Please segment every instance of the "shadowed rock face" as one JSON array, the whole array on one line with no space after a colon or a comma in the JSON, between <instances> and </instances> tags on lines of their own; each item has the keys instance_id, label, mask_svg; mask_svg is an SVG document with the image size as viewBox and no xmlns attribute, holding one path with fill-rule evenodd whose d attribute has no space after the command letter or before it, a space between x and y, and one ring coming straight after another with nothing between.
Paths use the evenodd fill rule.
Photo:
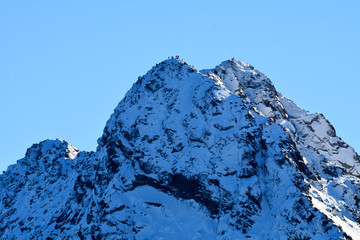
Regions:
<instances>
[{"instance_id":1,"label":"shadowed rock face","mask_svg":"<svg viewBox=\"0 0 360 240\"><path fill-rule=\"evenodd\" d=\"M60 140L46 140L29 148L25 156L0 176L0 239L11 239L217 239L356 239L360 236L359 193L359 157L353 149L336 136L335 130L323 115L309 113L278 93L269 79L250 65L233 59L222 63L213 69L198 71L179 59L169 59L158 64L136 82L116 108L105 126L103 135L99 138L96 152L81 152L67 142Z\"/></svg>"}]
</instances>

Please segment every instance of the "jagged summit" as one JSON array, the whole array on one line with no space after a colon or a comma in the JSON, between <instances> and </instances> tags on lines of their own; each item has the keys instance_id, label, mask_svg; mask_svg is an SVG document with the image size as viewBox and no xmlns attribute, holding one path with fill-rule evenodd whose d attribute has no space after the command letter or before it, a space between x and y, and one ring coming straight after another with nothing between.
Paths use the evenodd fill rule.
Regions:
<instances>
[{"instance_id":1,"label":"jagged summit","mask_svg":"<svg viewBox=\"0 0 360 240\"><path fill-rule=\"evenodd\" d=\"M80 151L66 141L59 139L53 140L49 140L49 139L41 142L37 144L33 144L27 151L25 156L28 159L38 158L48 154L54 154L63 157L67 158L74 159L79 152Z\"/></svg>"},{"instance_id":2,"label":"jagged summit","mask_svg":"<svg viewBox=\"0 0 360 240\"><path fill-rule=\"evenodd\" d=\"M333 127L323 115L309 113L278 93L269 79L250 65L233 59L224 62L212 69L198 71L177 57L159 63L137 81L118 105L107 122L96 152L80 152L67 142L60 140L47 140L31 147L25 157L0 176L0 239L65 239L69 238L90 239L306 239L359 239L360 229L359 201L360 197L360 159L356 152L338 137Z\"/></svg>"},{"instance_id":3,"label":"jagged summit","mask_svg":"<svg viewBox=\"0 0 360 240\"><path fill-rule=\"evenodd\" d=\"M167 59L155 65L147 74L156 73L154 72L161 71L165 71L163 70L170 71L176 71L186 66L191 68L191 69L195 70L195 68L187 63L181 58L178 56L174 56L176 57L170 57Z\"/></svg>"},{"instance_id":4,"label":"jagged summit","mask_svg":"<svg viewBox=\"0 0 360 240\"><path fill-rule=\"evenodd\" d=\"M224 61L220 64L217 66L223 66L224 68L241 69L245 71L250 71L252 70L257 72L258 71L253 69L255 68L251 65L241 61L234 58Z\"/></svg>"}]
</instances>

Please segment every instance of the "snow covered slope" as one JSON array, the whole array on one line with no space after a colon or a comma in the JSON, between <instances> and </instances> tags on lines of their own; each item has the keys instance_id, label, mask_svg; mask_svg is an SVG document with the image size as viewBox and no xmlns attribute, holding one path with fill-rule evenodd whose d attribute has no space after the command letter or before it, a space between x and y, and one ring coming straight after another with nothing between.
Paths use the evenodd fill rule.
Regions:
<instances>
[{"instance_id":1,"label":"snow covered slope","mask_svg":"<svg viewBox=\"0 0 360 240\"><path fill-rule=\"evenodd\" d=\"M360 159L353 149L336 136L334 129L322 114L312 114L302 109L276 91L270 80L251 66L240 61L228 60L213 69L198 71L180 59L171 58L158 64L136 82L117 107L106 124L96 152L82 152L63 140L46 140L29 148L25 156L0 176L0 239L231 239L360 239L359 187Z\"/></svg>"}]
</instances>

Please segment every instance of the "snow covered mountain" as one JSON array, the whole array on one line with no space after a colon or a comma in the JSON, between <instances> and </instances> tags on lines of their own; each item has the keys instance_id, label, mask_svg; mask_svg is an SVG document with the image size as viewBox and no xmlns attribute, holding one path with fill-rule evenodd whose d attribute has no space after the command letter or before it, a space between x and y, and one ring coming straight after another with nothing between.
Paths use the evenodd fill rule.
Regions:
<instances>
[{"instance_id":1,"label":"snow covered mountain","mask_svg":"<svg viewBox=\"0 0 360 240\"><path fill-rule=\"evenodd\" d=\"M213 69L198 71L179 58L172 58L158 64L136 82L116 108L106 125L95 152L82 152L67 142L60 140L46 140L30 147L24 157L0 176L0 239L225 239L360 239L360 215L359 211L360 193L360 159L356 152L338 137L332 125L320 114L311 114L278 93L269 79L250 65L233 59L224 62Z\"/></svg>"}]
</instances>

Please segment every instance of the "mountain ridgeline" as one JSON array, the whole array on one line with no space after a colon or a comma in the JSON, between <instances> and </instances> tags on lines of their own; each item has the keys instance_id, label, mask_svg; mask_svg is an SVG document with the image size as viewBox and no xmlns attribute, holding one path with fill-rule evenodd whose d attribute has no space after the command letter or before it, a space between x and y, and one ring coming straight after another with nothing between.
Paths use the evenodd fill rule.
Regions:
<instances>
[{"instance_id":1,"label":"mountain ridgeline","mask_svg":"<svg viewBox=\"0 0 360 240\"><path fill-rule=\"evenodd\" d=\"M198 71L179 58L171 58L156 65L136 82L116 108L107 122L95 152L80 151L64 140L46 140L30 147L25 156L0 175L0 239L230 239L360 239L360 214L359 210L360 194L360 158L354 150L337 136L334 128L322 114L307 112L279 93L268 78L252 66L234 59L226 61L212 69Z\"/></svg>"}]
</instances>

